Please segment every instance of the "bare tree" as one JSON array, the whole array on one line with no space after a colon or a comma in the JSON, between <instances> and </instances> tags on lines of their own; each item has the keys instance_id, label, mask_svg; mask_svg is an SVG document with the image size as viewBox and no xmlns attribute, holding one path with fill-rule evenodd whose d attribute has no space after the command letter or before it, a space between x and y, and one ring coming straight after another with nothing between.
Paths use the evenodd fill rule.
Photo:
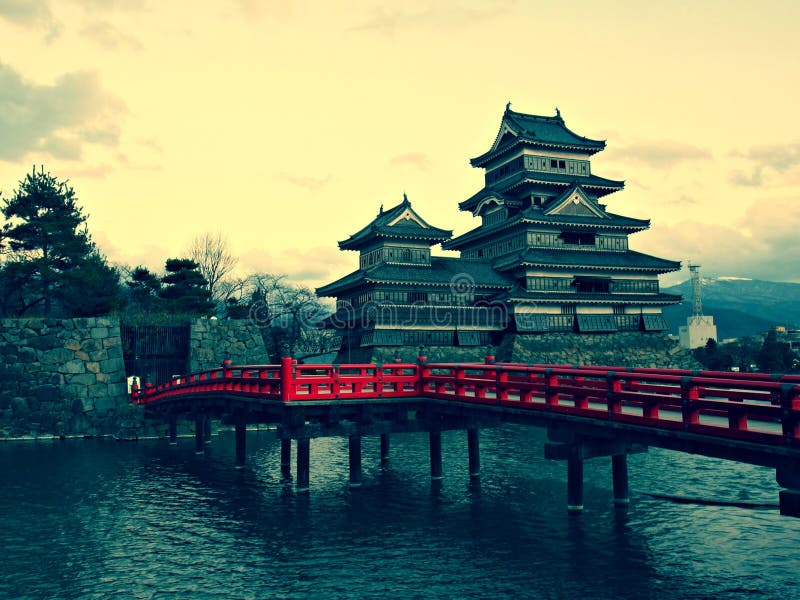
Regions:
<instances>
[{"instance_id":1,"label":"bare tree","mask_svg":"<svg viewBox=\"0 0 800 600\"><path fill-rule=\"evenodd\" d=\"M220 301L226 296L225 291L220 289L220 284L224 279L236 266L238 259L232 255L229 249L227 238L221 232L213 233L208 232L193 239L189 251L189 257L199 265L198 269L208 283L208 289L213 300Z\"/></svg>"}]
</instances>

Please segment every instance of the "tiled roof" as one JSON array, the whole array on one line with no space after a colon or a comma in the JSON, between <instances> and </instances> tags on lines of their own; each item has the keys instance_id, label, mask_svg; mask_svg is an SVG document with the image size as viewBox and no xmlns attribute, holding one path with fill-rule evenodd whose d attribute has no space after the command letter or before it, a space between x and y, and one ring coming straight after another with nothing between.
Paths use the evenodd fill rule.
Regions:
<instances>
[{"instance_id":1,"label":"tiled roof","mask_svg":"<svg viewBox=\"0 0 800 600\"><path fill-rule=\"evenodd\" d=\"M516 112L507 107L504 113L498 137L492 149L480 156L471 159L471 164L476 167L484 166L490 160L508 149L521 143L530 146L577 149L586 151L593 154L605 148L605 142L601 140L594 140L578 135L567 128L563 119L558 112L555 117L549 117ZM513 135L513 139L503 140L509 134Z\"/></svg>"},{"instance_id":2,"label":"tiled roof","mask_svg":"<svg viewBox=\"0 0 800 600\"><path fill-rule=\"evenodd\" d=\"M333 296L341 291L367 283L428 284L446 285L454 289L481 288L510 289L514 283L513 279L494 270L489 262L468 261L450 257L431 257L431 265L395 264L380 263L365 270L358 270L332 283L316 289L319 296Z\"/></svg>"},{"instance_id":3,"label":"tiled roof","mask_svg":"<svg viewBox=\"0 0 800 600\"><path fill-rule=\"evenodd\" d=\"M513 177L502 180L499 187L486 187L481 190L471 197L459 203L459 209L473 211L483 198L490 196L497 196L502 198L504 194L525 185L546 185L558 188L564 188L574 185L578 185L591 191L599 197L606 195L624 188L624 181L612 180L594 175L584 176L526 170L518 173Z\"/></svg>"},{"instance_id":4,"label":"tiled roof","mask_svg":"<svg viewBox=\"0 0 800 600\"><path fill-rule=\"evenodd\" d=\"M540 304L551 303L562 304L566 302L579 302L583 304L599 303L604 304L651 304L655 305L676 304L680 303L683 298L679 295L667 294L663 293L645 294L599 293L542 292L530 292L517 287L496 299L512 302L531 302Z\"/></svg>"},{"instance_id":5,"label":"tiled roof","mask_svg":"<svg viewBox=\"0 0 800 600\"><path fill-rule=\"evenodd\" d=\"M478 227L463 234L442 243L442 248L448 250L457 250L464 247L468 243L496 235L498 231L509 229L518 224L526 224L556 226L562 226L569 229L576 228L595 230L614 229L626 232L633 232L647 229L650 224L650 220L641 220L608 213L609 219L602 219L598 217L546 215L540 211L531 208L517 216L503 222L486 227Z\"/></svg>"},{"instance_id":6,"label":"tiled roof","mask_svg":"<svg viewBox=\"0 0 800 600\"><path fill-rule=\"evenodd\" d=\"M452 236L452 230L446 230L434 227L430 225L420 218L426 227L419 226L415 221L405 222L400 222L394 225L389 225L404 214L406 210L411 208L411 203L404 194L403 202L387 210L383 210L366 226L345 240L339 242L340 249L358 249L368 242L376 237L402 238L427 241L432 244L448 239Z\"/></svg>"},{"instance_id":7,"label":"tiled roof","mask_svg":"<svg viewBox=\"0 0 800 600\"><path fill-rule=\"evenodd\" d=\"M680 262L663 259L634 251L616 252L589 250L575 250L555 248L530 248L523 252L510 255L501 259L494 263L494 268L502 270L510 269L520 265L542 266L549 268L578 268L598 270L641 270L662 273L680 269Z\"/></svg>"}]
</instances>

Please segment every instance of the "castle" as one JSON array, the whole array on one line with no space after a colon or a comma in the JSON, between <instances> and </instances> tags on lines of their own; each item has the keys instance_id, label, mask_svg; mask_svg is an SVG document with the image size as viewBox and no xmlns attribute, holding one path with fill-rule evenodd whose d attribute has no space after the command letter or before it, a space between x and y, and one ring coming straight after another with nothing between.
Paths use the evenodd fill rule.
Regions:
<instances>
[{"instance_id":1,"label":"castle","mask_svg":"<svg viewBox=\"0 0 800 600\"><path fill-rule=\"evenodd\" d=\"M593 174L590 157L605 148L605 142L577 135L568 128L558 110L550 117L515 112L507 105L497 136L487 152L470 160L472 166L485 170L485 187L458 205L481 221L474 229L454 238L451 231L434 226L416 212L405 194L401 203L381 212L365 227L338 244L340 249L360 252L359 269L316 290L319 296L337 297L337 310L325 323L343 334L338 362L390 360L393 356L408 359L423 345L427 354L446 360L477 358L490 350L501 360L605 364L666 363L685 366L664 333L667 328L661 307L681 302L680 296L660 293L658 275L680 269L680 263L630 250L628 235L647 229L651 222L608 212L605 197L624 188L624 183ZM460 258L431 255L432 245L460 252Z\"/></svg>"}]
</instances>

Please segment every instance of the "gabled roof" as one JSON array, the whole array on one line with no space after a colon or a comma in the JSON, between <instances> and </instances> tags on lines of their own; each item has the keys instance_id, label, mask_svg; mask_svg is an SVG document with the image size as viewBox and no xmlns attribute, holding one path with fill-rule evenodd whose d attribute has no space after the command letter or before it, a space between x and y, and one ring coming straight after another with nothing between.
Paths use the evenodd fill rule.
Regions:
<instances>
[{"instance_id":1,"label":"gabled roof","mask_svg":"<svg viewBox=\"0 0 800 600\"><path fill-rule=\"evenodd\" d=\"M608 219L607 214L578 184L574 184L566 190L558 197L551 201L544 211L545 216L571 216L594 217L600 219Z\"/></svg>"},{"instance_id":2,"label":"gabled roof","mask_svg":"<svg viewBox=\"0 0 800 600\"><path fill-rule=\"evenodd\" d=\"M490 195L494 195L499 197L525 185L542 185L554 188L568 188L575 185L579 185L583 188L589 190L598 197L623 189L625 185L624 181L613 180L593 175L586 176L532 171L525 171L516 174L516 176L503 180L503 186L497 188L485 187L471 197L459 203L459 209L465 211L473 211L482 199Z\"/></svg>"},{"instance_id":3,"label":"gabled roof","mask_svg":"<svg viewBox=\"0 0 800 600\"><path fill-rule=\"evenodd\" d=\"M495 271L489 262L468 261L452 257L431 257L431 265L409 265L380 263L367 269L358 270L334 282L316 289L316 293L321 296L335 296L342 291L363 285L377 283L407 285L439 285L453 288L465 284L469 287L479 288L510 289L514 284L514 279Z\"/></svg>"},{"instance_id":4,"label":"gabled roof","mask_svg":"<svg viewBox=\"0 0 800 600\"><path fill-rule=\"evenodd\" d=\"M501 270L508 270L520 266L526 266L550 268L583 269L591 270L644 271L662 273L679 270L681 265L679 261L673 261L633 251L620 252L608 251L537 248L530 248L525 251L504 257L494 263L494 268Z\"/></svg>"},{"instance_id":5,"label":"gabled roof","mask_svg":"<svg viewBox=\"0 0 800 600\"><path fill-rule=\"evenodd\" d=\"M482 167L498 156L515 147L522 146L566 150L576 150L589 154L593 154L605 148L605 141L591 139L578 135L567 128L557 108L555 117L549 117L516 112L511 110L509 102L503 115L500 128L493 144L489 151L477 157L471 159L471 165L475 167Z\"/></svg>"},{"instance_id":6,"label":"gabled roof","mask_svg":"<svg viewBox=\"0 0 800 600\"><path fill-rule=\"evenodd\" d=\"M381 208L377 216L365 227L345 240L339 242L339 248L357 250L378 237L424 241L432 245L448 239L452 236L452 230L444 230L430 225L421 218L413 209L406 195L404 193L403 202L385 211Z\"/></svg>"}]
</instances>

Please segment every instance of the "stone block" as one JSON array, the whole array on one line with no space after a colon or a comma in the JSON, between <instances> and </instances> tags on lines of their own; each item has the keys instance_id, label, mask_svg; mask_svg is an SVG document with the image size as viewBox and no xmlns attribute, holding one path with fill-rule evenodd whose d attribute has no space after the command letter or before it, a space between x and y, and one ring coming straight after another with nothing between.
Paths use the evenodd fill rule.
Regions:
<instances>
[{"instance_id":1,"label":"stone block","mask_svg":"<svg viewBox=\"0 0 800 600\"><path fill-rule=\"evenodd\" d=\"M86 361L89 360L89 356L86 352L82 351L78 351L74 352L74 358L78 360Z\"/></svg>"},{"instance_id":2,"label":"stone block","mask_svg":"<svg viewBox=\"0 0 800 600\"><path fill-rule=\"evenodd\" d=\"M106 360L109 358L107 350L98 350L90 353L89 352L88 359L91 361L97 362Z\"/></svg>"},{"instance_id":3,"label":"stone block","mask_svg":"<svg viewBox=\"0 0 800 600\"><path fill-rule=\"evenodd\" d=\"M109 396L99 397L94 400L94 407L95 411L102 413L106 413L116 411L118 403L117 404L117 399Z\"/></svg>"},{"instance_id":4,"label":"stone block","mask_svg":"<svg viewBox=\"0 0 800 600\"><path fill-rule=\"evenodd\" d=\"M96 383L88 388L88 392L89 398L99 398L108 396L108 385L103 383Z\"/></svg>"},{"instance_id":5,"label":"stone block","mask_svg":"<svg viewBox=\"0 0 800 600\"><path fill-rule=\"evenodd\" d=\"M91 373L96 374L100 372L100 366L99 362L90 361L92 362L86 362L85 367L87 373Z\"/></svg>"},{"instance_id":6,"label":"stone block","mask_svg":"<svg viewBox=\"0 0 800 600\"><path fill-rule=\"evenodd\" d=\"M98 340L106 339L109 335L109 331L107 327L92 327L90 330L90 334L93 339Z\"/></svg>"},{"instance_id":7,"label":"stone block","mask_svg":"<svg viewBox=\"0 0 800 600\"><path fill-rule=\"evenodd\" d=\"M84 373L85 369L84 362L79 360L72 360L65 362L59 370L61 373L68 374L75 374Z\"/></svg>"},{"instance_id":8,"label":"stone block","mask_svg":"<svg viewBox=\"0 0 800 600\"><path fill-rule=\"evenodd\" d=\"M17 360L22 363L30 364L31 363L37 362L39 357L37 352L31 348L21 348L18 352Z\"/></svg>"},{"instance_id":9,"label":"stone block","mask_svg":"<svg viewBox=\"0 0 800 600\"><path fill-rule=\"evenodd\" d=\"M61 344L58 338L55 334L46 334L44 335L39 335L29 340L28 343L32 348L39 350L44 350L56 347Z\"/></svg>"},{"instance_id":10,"label":"stone block","mask_svg":"<svg viewBox=\"0 0 800 600\"><path fill-rule=\"evenodd\" d=\"M103 347L108 348L121 345L121 339L118 335L113 337L108 337L102 340Z\"/></svg>"},{"instance_id":11,"label":"stone block","mask_svg":"<svg viewBox=\"0 0 800 600\"><path fill-rule=\"evenodd\" d=\"M57 348L45 351L39 354L39 360L42 364L47 366L52 365L61 365L74 358L74 353L71 351L64 348Z\"/></svg>"},{"instance_id":12,"label":"stone block","mask_svg":"<svg viewBox=\"0 0 800 600\"><path fill-rule=\"evenodd\" d=\"M11 406L10 406L12 413L15 417L20 416L27 415L29 411L28 405L26 399L21 397L14 397L11 401Z\"/></svg>"},{"instance_id":13,"label":"stone block","mask_svg":"<svg viewBox=\"0 0 800 600\"><path fill-rule=\"evenodd\" d=\"M68 384L77 385L88 386L96 384L96 377L94 373L82 373L80 374L69 375L65 378Z\"/></svg>"},{"instance_id":14,"label":"stone block","mask_svg":"<svg viewBox=\"0 0 800 600\"><path fill-rule=\"evenodd\" d=\"M37 403L54 401L60 397L60 387L53 385L43 385L36 388L33 398L36 398ZM32 405L31 408L33 410Z\"/></svg>"},{"instance_id":15,"label":"stone block","mask_svg":"<svg viewBox=\"0 0 800 600\"><path fill-rule=\"evenodd\" d=\"M107 360L100 362L100 367L101 371L107 374L111 374L118 371L124 371L124 361L120 358L110 358Z\"/></svg>"},{"instance_id":16,"label":"stone block","mask_svg":"<svg viewBox=\"0 0 800 600\"><path fill-rule=\"evenodd\" d=\"M115 398L119 398L123 397L127 398L128 394L126 382L108 383L108 393L109 397Z\"/></svg>"},{"instance_id":17,"label":"stone block","mask_svg":"<svg viewBox=\"0 0 800 600\"><path fill-rule=\"evenodd\" d=\"M97 317L96 320L96 326L101 327L110 328L116 324L111 319L106 317Z\"/></svg>"},{"instance_id":18,"label":"stone block","mask_svg":"<svg viewBox=\"0 0 800 600\"><path fill-rule=\"evenodd\" d=\"M81 349L86 352L90 352L95 351L102 349L102 341L99 339L88 339L83 341L81 345Z\"/></svg>"}]
</instances>

